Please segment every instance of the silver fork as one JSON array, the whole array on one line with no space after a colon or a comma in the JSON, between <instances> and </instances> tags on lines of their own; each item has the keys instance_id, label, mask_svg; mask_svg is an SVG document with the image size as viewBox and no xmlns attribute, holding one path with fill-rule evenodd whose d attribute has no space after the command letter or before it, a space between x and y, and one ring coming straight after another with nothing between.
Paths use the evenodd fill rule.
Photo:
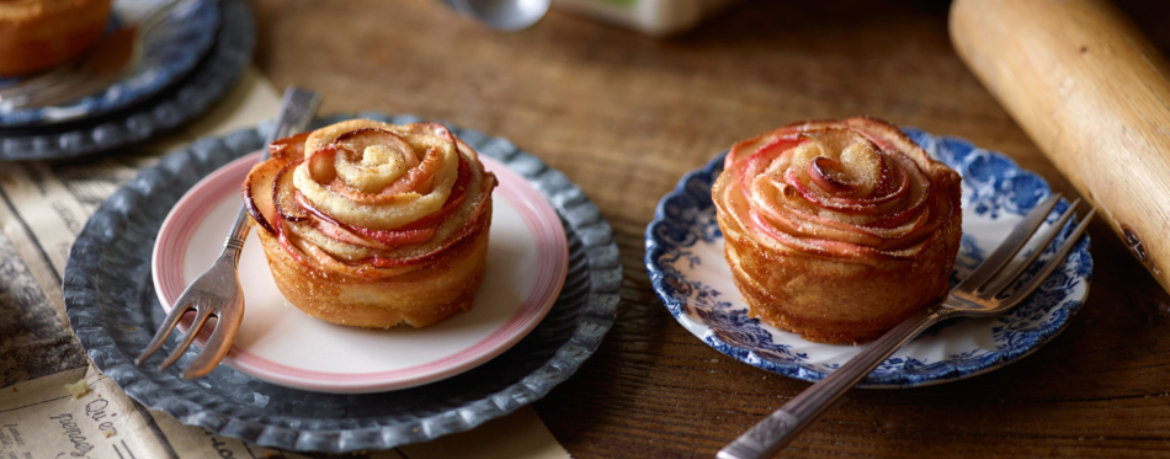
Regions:
<instances>
[{"instance_id":1,"label":"silver fork","mask_svg":"<svg viewBox=\"0 0 1170 459\"><path fill-rule=\"evenodd\" d=\"M1043 243L1037 246L1019 263L1013 262L1017 253L1030 241L1060 199L1060 194L1054 194L1031 210L1005 240L975 271L952 290L946 299L936 306L922 310L868 345L866 349L821 380L808 388L717 453L718 459L752 459L770 457L799 434L890 355L904 344L935 323L954 317L989 317L1001 314L1023 302L1065 258L1085 230L1096 209L1091 210L1037 273L1013 290L1009 288L1019 283L1021 276L1032 265L1074 214L1080 199L1074 201L1042 238Z\"/></svg>"},{"instance_id":2,"label":"silver fork","mask_svg":"<svg viewBox=\"0 0 1170 459\"><path fill-rule=\"evenodd\" d=\"M185 313L193 309L196 315L181 343L168 355L160 366L159 371L165 370L179 358L190 345L208 319L213 315L217 317L217 323L210 337L194 360L185 368L181 375L185 380L200 377L212 371L229 351L241 324L244 312L244 298L237 271L240 254L249 228L246 208L241 206L223 249L216 262L184 290L144 351L134 361L139 365L157 351ZM276 123L269 135L267 143L303 131L310 123L320 103L319 93L290 86L284 94ZM268 158L267 148L260 161Z\"/></svg>"}]
</instances>

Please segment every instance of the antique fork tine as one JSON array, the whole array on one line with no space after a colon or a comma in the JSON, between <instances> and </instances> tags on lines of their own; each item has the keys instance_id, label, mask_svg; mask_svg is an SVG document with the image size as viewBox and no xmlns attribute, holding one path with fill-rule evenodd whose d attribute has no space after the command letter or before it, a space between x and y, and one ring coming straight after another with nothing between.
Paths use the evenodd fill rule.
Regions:
<instances>
[{"instance_id":1,"label":"antique fork tine","mask_svg":"<svg viewBox=\"0 0 1170 459\"><path fill-rule=\"evenodd\" d=\"M1073 210L1082 202L1079 198L1071 203L1067 211L1058 218L1058 219L1052 226L1055 230L1049 231L1042 241L1024 260L1020 265L1022 268L1026 268L1036 261L1040 257L1044 251L1043 249L1051 243L1060 232L1059 230L1064 227L1074 214ZM980 285L976 292L1001 292L1014 283L1016 279L1012 276L999 276L1001 277L991 279ZM970 290L964 289L960 289L956 292L965 292Z\"/></svg>"},{"instance_id":2,"label":"antique fork tine","mask_svg":"<svg viewBox=\"0 0 1170 459\"><path fill-rule=\"evenodd\" d=\"M169 335L182 317L189 311L193 309L193 305L185 301L176 301L174 307L168 314L144 350L135 360L135 365L139 365L157 350ZM186 300L186 296L180 296L179 300ZM185 345L179 346L185 348Z\"/></svg>"},{"instance_id":3,"label":"antique fork tine","mask_svg":"<svg viewBox=\"0 0 1170 459\"><path fill-rule=\"evenodd\" d=\"M78 63L72 63L57 68L51 71L25 81L8 88L0 89L0 101L31 93L46 88L57 85L74 77L80 66Z\"/></svg>"},{"instance_id":4,"label":"antique fork tine","mask_svg":"<svg viewBox=\"0 0 1170 459\"><path fill-rule=\"evenodd\" d=\"M1029 295L1038 288L1064 259L1075 245L1080 236L1087 228L1089 222L1095 214L1096 209L1092 207L1068 238L1046 264L1036 273L1006 298L1001 300L1008 308L1023 301ZM1060 220L1061 226L1054 226L1053 232L1057 233L1062 229L1063 223L1067 221L1071 215L1073 207L1070 205L1069 211ZM1002 290L987 289L986 293L994 297L1006 291L1007 287L1013 281L1008 281ZM1027 269L1031 264L1025 264L1020 267L1021 272ZM1038 257L1040 250L1038 248L1033 257Z\"/></svg>"},{"instance_id":5,"label":"antique fork tine","mask_svg":"<svg viewBox=\"0 0 1170 459\"><path fill-rule=\"evenodd\" d=\"M242 205L220 255L212 266L185 289L144 351L135 360L135 364L139 365L159 349L183 315L192 309L196 310L196 316L183 340L164 360L158 370L164 370L180 358L193 341L211 316L218 317L215 329L201 351L182 373L182 378L189 379L203 376L212 371L227 353L241 324L244 310L244 299L237 272L238 263L244 240L249 229L246 209ZM317 92L291 87L284 94L280 113L266 143L303 131L310 123L320 102L320 96ZM265 148L261 161L269 157Z\"/></svg>"},{"instance_id":6,"label":"antique fork tine","mask_svg":"<svg viewBox=\"0 0 1170 459\"><path fill-rule=\"evenodd\" d=\"M170 366L181 357L183 353L192 343L201 329L214 311L220 311L225 308L216 308L208 305L209 302L215 300L209 295L201 294L202 292L195 293L189 290L183 293L191 292L192 294L186 296L193 297L197 296L200 298L188 298L186 303L195 305L196 316L188 329L188 333L184 337L181 343L167 356L159 367L160 371L164 370ZM226 326L217 322L216 328Z\"/></svg>"},{"instance_id":7,"label":"antique fork tine","mask_svg":"<svg viewBox=\"0 0 1170 459\"><path fill-rule=\"evenodd\" d=\"M1003 269L1041 226L1061 198L1061 193L1054 193L1047 199L1041 202L1030 211L1021 222L1016 225L1004 241L1000 243L996 250L990 255L965 279L957 285L955 289L973 290L985 284Z\"/></svg>"},{"instance_id":8,"label":"antique fork tine","mask_svg":"<svg viewBox=\"0 0 1170 459\"><path fill-rule=\"evenodd\" d=\"M1043 242L1018 265L1008 269L1018 252L1027 245L1060 199L1059 195L1053 195L1030 211L1000 246L969 276L951 291L947 298L934 307L922 310L893 328L839 368L805 390L721 450L716 457L723 459L753 459L770 457L807 427L890 355L926 328L940 321L955 317L991 317L1001 314L1023 302L1060 264L1076 244L1095 214L1092 208L1038 271L1013 291L1009 290L1033 264L1072 218L1080 200L1074 201L1049 229L1049 233L1036 240Z\"/></svg>"},{"instance_id":9,"label":"antique fork tine","mask_svg":"<svg viewBox=\"0 0 1170 459\"><path fill-rule=\"evenodd\" d=\"M73 101L85 95L94 93L109 86L120 77L120 73L98 77L88 72L79 71L60 79L54 86L9 98L10 104L13 108L23 108L27 107L34 108Z\"/></svg>"}]
</instances>

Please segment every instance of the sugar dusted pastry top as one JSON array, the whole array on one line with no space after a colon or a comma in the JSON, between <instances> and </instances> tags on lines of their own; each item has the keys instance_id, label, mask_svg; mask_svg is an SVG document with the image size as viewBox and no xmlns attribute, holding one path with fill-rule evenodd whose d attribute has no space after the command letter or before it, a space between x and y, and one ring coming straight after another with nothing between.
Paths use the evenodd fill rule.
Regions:
<instances>
[{"instance_id":1,"label":"sugar dusted pastry top","mask_svg":"<svg viewBox=\"0 0 1170 459\"><path fill-rule=\"evenodd\" d=\"M722 189L716 191L730 216L757 242L776 250L801 253L873 265L884 259L913 259L938 235L935 229L949 221L954 212L960 212L949 196L957 196L960 179L957 173L929 157L925 151L894 126L872 118L859 117L836 121L809 121L790 125L734 145L726 158Z\"/></svg>"},{"instance_id":2,"label":"sugar dusted pastry top","mask_svg":"<svg viewBox=\"0 0 1170 459\"><path fill-rule=\"evenodd\" d=\"M252 216L264 229L278 235L288 251L300 261L315 268L365 278L393 276L414 270L466 237L483 230L488 225L484 212L497 179L483 168L475 152L452 135L444 126L434 123L418 123L401 126L367 120L350 120L276 142L269 148L273 158L254 169L244 191L246 196L253 196ZM261 196L267 183L271 183L271 204Z\"/></svg>"}]
</instances>

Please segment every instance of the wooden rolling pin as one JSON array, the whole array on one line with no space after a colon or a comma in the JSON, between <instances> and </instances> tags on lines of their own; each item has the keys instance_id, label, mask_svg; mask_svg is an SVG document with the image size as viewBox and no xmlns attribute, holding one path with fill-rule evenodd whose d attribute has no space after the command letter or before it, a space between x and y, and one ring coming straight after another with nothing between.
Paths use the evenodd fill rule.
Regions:
<instances>
[{"instance_id":1,"label":"wooden rolling pin","mask_svg":"<svg viewBox=\"0 0 1170 459\"><path fill-rule=\"evenodd\" d=\"M1170 292L1170 78L1170 64L1127 18L1104 0L957 0L952 3L949 22L952 41L962 59L1082 195L1090 200L1159 282Z\"/></svg>"}]
</instances>

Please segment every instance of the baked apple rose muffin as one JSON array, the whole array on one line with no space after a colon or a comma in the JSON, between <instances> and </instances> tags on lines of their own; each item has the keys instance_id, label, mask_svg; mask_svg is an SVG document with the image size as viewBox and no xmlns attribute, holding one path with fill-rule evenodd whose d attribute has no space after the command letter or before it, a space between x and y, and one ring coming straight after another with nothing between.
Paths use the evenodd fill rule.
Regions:
<instances>
[{"instance_id":1,"label":"baked apple rose muffin","mask_svg":"<svg viewBox=\"0 0 1170 459\"><path fill-rule=\"evenodd\" d=\"M855 343L873 340L909 316L943 298L961 240L960 175L935 160L896 127L876 119L859 117L836 121L807 121L789 125L734 145L725 160L725 168L712 189L719 225L725 237L725 254L736 282L753 315L780 329L796 332L809 341Z\"/></svg>"},{"instance_id":2,"label":"baked apple rose muffin","mask_svg":"<svg viewBox=\"0 0 1170 459\"><path fill-rule=\"evenodd\" d=\"M16 76L45 70L62 64L80 55L100 40L107 25L111 10L111 0L0 0L0 77Z\"/></svg>"},{"instance_id":3,"label":"baked apple rose muffin","mask_svg":"<svg viewBox=\"0 0 1170 459\"><path fill-rule=\"evenodd\" d=\"M402 324L420 328L471 307L485 270L492 207L491 193L498 180L481 165L476 152L439 123L418 123L401 126L367 120L350 120L277 141L269 146L271 158L255 166L246 178L242 191L277 285L287 300L311 316L337 324L373 328L387 328Z\"/></svg>"}]
</instances>

